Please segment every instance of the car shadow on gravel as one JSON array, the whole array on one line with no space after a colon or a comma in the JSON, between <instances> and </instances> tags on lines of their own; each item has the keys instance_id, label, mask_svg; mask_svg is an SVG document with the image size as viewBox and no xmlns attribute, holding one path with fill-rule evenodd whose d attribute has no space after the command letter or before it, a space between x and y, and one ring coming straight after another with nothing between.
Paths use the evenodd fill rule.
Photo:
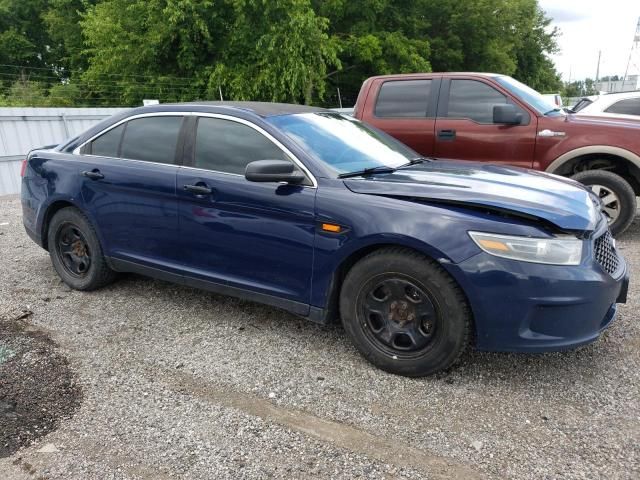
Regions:
<instances>
[{"instance_id":1,"label":"car shadow on gravel","mask_svg":"<svg viewBox=\"0 0 640 480\"><path fill-rule=\"evenodd\" d=\"M57 428L61 419L70 416L80 405L82 395L81 390L65 356L59 352L57 346L48 334L30 325L25 319L32 312L24 310L0 315L0 458L8 457L23 446L31 444L34 440L49 433Z\"/></svg>"}]
</instances>

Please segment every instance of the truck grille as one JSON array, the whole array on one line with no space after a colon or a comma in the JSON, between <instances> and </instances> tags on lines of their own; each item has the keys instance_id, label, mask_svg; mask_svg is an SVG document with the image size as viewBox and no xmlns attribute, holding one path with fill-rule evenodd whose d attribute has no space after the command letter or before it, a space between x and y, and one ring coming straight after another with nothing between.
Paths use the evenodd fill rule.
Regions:
<instances>
[{"instance_id":1,"label":"truck grille","mask_svg":"<svg viewBox=\"0 0 640 480\"><path fill-rule=\"evenodd\" d=\"M614 246L614 242L610 232L607 230L605 233L595 240L594 245L594 252L596 260L607 273L612 274L617 271L619 264L619 259Z\"/></svg>"}]
</instances>

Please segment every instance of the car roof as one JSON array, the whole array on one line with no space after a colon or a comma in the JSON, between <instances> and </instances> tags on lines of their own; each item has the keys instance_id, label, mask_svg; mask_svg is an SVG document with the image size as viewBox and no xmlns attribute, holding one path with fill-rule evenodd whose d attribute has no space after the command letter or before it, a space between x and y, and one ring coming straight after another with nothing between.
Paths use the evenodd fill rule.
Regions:
<instances>
[{"instance_id":1,"label":"car roof","mask_svg":"<svg viewBox=\"0 0 640 480\"><path fill-rule=\"evenodd\" d=\"M179 106L190 106L222 108L239 109L250 112L262 117L267 117L281 115L320 112L327 112L328 110L323 108L305 105L282 103L243 101L198 101L194 102L154 105L153 111L163 111L162 106L172 107Z\"/></svg>"},{"instance_id":2,"label":"car roof","mask_svg":"<svg viewBox=\"0 0 640 480\"><path fill-rule=\"evenodd\" d=\"M610 99L614 99L635 98L640 97L640 90L635 90L635 91L608 93L607 93L600 95L599 98L604 99L608 98Z\"/></svg>"},{"instance_id":3,"label":"car roof","mask_svg":"<svg viewBox=\"0 0 640 480\"><path fill-rule=\"evenodd\" d=\"M494 77L505 76L501 74L488 72L426 72L422 73L400 74L379 75L379 76L370 77L369 80L375 79L398 78L424 78L425 76L436 77L441 77L448 76L454 77L458 76L473 77L485 77L490 78Z\"/></svg>"}]
</instances>

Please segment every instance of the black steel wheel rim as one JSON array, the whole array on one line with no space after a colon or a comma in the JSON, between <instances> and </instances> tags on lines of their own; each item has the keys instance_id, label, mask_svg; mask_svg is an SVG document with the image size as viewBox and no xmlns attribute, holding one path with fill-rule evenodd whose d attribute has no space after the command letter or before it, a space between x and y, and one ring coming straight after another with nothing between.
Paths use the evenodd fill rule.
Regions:
<instances>
[{"instance_id":1,"label":"black steel wheel rim","mask_svg":"<svg viewBox=\"0 0 640 480\"><path fill-rule=\"evenodd\" d=\"M75 225L71 223L64 223L58 230L56 236L56 248L58 256L65 270L71 275L75 277L81 278L87 275L91 265L91 253L87 241L79 228Z\"/></svg>"},{"instance_id":2,"label":"black steel wheel rim","mask_svg":"<svg viewBox=\"0 0 640 480\"><path fill-rule=\"evenodd\" d=\"M421 355L432 347L441 328L440 312L436 301L418 281L405 275L395 273L378 276L366 282L360 291L357 301L358 316L365 335L371 343L388 355L405 358L413 358Z\"/></svg>"}]
</instances>

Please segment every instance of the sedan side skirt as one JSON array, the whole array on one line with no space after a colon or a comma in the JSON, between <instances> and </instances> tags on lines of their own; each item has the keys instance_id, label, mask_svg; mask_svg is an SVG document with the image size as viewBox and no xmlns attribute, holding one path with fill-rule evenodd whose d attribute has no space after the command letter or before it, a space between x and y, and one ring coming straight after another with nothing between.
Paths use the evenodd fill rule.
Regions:
<instances>
[{"instance_id":1,"label":"sedan side skirt","mask_svg":"<svg viewBox=\"0 0 640 480\"><path fill-rule=\"evenodd\" d=\"M296 315L301 316L315 323L326 324L328 318L324 309L307 304L263 293L188 276L170 272L166 270L148 266L133 262L112 257L108 257L107 262L112 269L118 272L125 272L134 273L169 282L209 291L219 294L256 302L283 309Z\"/></svg>"}]
</instances>

